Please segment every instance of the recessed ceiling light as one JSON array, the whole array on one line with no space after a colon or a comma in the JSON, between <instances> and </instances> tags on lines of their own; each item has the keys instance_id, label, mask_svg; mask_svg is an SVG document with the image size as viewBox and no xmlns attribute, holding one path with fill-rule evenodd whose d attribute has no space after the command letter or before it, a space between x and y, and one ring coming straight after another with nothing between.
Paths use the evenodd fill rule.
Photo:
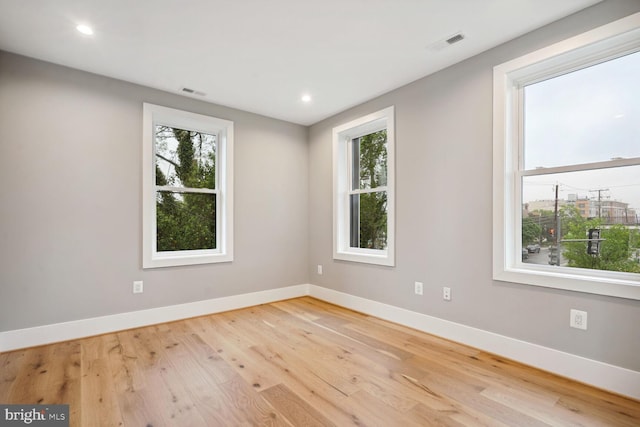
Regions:
<instances>
[{"instance_id":1,"label":"recessed ceiling light","mask_svg":"<svg viewBox=\"0 0 640 427\"><path fill-rule=\"evenodd\" d=\"M92 28L88 26L83 24L80 24L76 26L77 31L85 35L93 35L93 30Z\"/></svg>"},{"instance_id":2,"label":"recessed ceiling light","mask_svg":"<svg viewBox=\"0 0 640 427\"><path fill-rule=\"evenodd\" d=\"M303 96L302 94L301 100L306 103L310 102L312 99L310 95L308 94L304 94Z\"/></svg>"}]
</instances>

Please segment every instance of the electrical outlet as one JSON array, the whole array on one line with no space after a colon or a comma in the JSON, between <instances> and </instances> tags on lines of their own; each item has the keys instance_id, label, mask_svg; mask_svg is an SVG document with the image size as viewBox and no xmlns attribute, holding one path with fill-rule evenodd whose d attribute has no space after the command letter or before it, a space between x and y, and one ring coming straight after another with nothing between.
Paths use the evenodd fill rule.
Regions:
<instances>
[{"instance_id":1,"label":"electrical outlet","mask_svg":"<svg viewBox=\"0 0 640 427\"><path fill-rule=\"evenodd\" d=\"M421 282L415 282L414 285L414 290L415 294L419 295L423 295L423 283Z\"/></svg>"},{"instance_id":2,"label":"electrical outlet","mask_svg":"<svg viewBox=\"0 0 640 427\"><path fill-rule=\"evenodd\" d=\"M143 293L143 281L134 281L133 284L133 292L134 294L139 293Z\"/></svg>"},{"instance_id":3,"label":"electrical outlet","mask_svg":"<svg viewBox=\"0 0 640 427\"><path fill-rule=\"evenodd\" d=\"M447 287L443 287L443 299L447 301L450 301L451 299L451 288Z\"/></svg>"},{"instance_id":4,"label":"electrical outlet","mask_svg":"<svg viewBox=\"0 0 640 427\"><path fill-rule=\"evenodd\" d=\"M322 275L323 273L323 266L319 264L318 266L317 264L317 273L318 275Z\"/></svg>"},{"instance_id":5,"label":"electrical outlet","mask_svg":"<svg viewBox=\"0 0 640 427\"><path fill-rule=\"evenodd\" d=\"M587 330L587 312L573 309L570 309L570 327L585 330Z\"/></svg>"}]
</instances>

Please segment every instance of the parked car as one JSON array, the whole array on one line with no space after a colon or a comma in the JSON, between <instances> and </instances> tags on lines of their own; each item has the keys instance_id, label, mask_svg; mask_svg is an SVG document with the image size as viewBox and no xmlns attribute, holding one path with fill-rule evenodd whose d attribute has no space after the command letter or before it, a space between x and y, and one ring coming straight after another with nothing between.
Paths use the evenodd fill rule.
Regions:
<instances>
[{"instance_id":1,"label":"parked car","mask_svg":"<svg viewBox=\"0 0 640 427\"><path fill-rule=\"evenodd\" d=\"M539 253L540 251L540 245L538 244L531 244L526 247L528 253Z\"/></svg>"},{"instance_id":2,"label":"parked car","mask_svg":"<svg viewBox=\"0 0 640 427\"><path fill-rule=\"evenodd\" d=\"M524 260L528 259L528 250L526 248L522 248L522 258L523 262Z\"/></svg>"}]
</instances>

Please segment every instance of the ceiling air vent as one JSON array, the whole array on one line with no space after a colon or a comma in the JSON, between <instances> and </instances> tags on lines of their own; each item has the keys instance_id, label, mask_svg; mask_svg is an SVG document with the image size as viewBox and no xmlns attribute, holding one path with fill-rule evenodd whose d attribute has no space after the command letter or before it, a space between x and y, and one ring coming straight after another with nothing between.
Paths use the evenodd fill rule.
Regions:
<instances>
[{"instance_id":1,"label":"ceiling air vent","mask_svg":"<svg viewBox=\"0 0 640 427\"><path fill-rule=\"evenodd\" d=\"M464 39L464 35L461 33L459 33L445 40L449 45L451 45L460 41Z\"/></svg>"},{"instance_id":2,"label":"ceiling air vent","mask_svg":"<svg viewBox=\"0 0 640 427\"><path fill-rule=\"evenodd\" d=\"M452 45L461 41L465 38L464 34L462 32L458 32L446 38L444 38L427 46L428 49L434 51L440 51Z\"/></svg>"},{"instance_id":3,"label":"ceiling air vent","mask_svg":"<svg viewBox=\"0 0 640 427\"><path fill-rule=\"evenodd\" d=\"M190 88L184 87L180 89L183 92L189 94L201 96L205 96L206 94L203 92L192 89Z\"/></svg>"}]
</instances>

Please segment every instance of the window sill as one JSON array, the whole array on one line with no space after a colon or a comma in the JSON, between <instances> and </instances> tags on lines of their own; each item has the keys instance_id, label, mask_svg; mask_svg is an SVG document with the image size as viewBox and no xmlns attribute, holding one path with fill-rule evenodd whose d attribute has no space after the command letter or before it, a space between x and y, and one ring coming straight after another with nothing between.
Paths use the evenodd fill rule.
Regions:
<instances>
[{"instance_id":1,"label":"window sill","mask_svg":"<svg viewBox=\"0 0 640 427\"><path fill-rule=\"evenodd\" d=\"M620 278L610 277L617 273L610 272L608 277L589 276L569 273L565 270L561 272L555 271L536 270L528 268L513 267L505 269L501 271L494 272L494 280L499 281L515 283L587 293L617 297L636 300L640 300L640 281L628 278L628 274L620 273ZM583 269L575 269L581 271Z\"/></svg>"},{"instance_id":2,"label":"window sill","mask_svg":"<svg viewBox=\"0 0 640 427\"><path fill-rule=\"evenodd\" d=\"M333 258L337 260L347 261L386 266L395 266L394 258L390 256L388 251L361 249L360 250L342 251L334 252Z\"/></svg>"},{"instance_id":3,"label":"window sill","mask_svg":"<svg viewBox=\"0 0 640 427\"><path fill-rule=\"evenodd\" d=\"M207 264L227 262L233 261L233 255L228 253L203 253L203 251L195 251L192 253L176 253L156 254L152 256L146 257L143 263L143 269L169 267L190 265Z\"/></svg>"}]
</instances>

